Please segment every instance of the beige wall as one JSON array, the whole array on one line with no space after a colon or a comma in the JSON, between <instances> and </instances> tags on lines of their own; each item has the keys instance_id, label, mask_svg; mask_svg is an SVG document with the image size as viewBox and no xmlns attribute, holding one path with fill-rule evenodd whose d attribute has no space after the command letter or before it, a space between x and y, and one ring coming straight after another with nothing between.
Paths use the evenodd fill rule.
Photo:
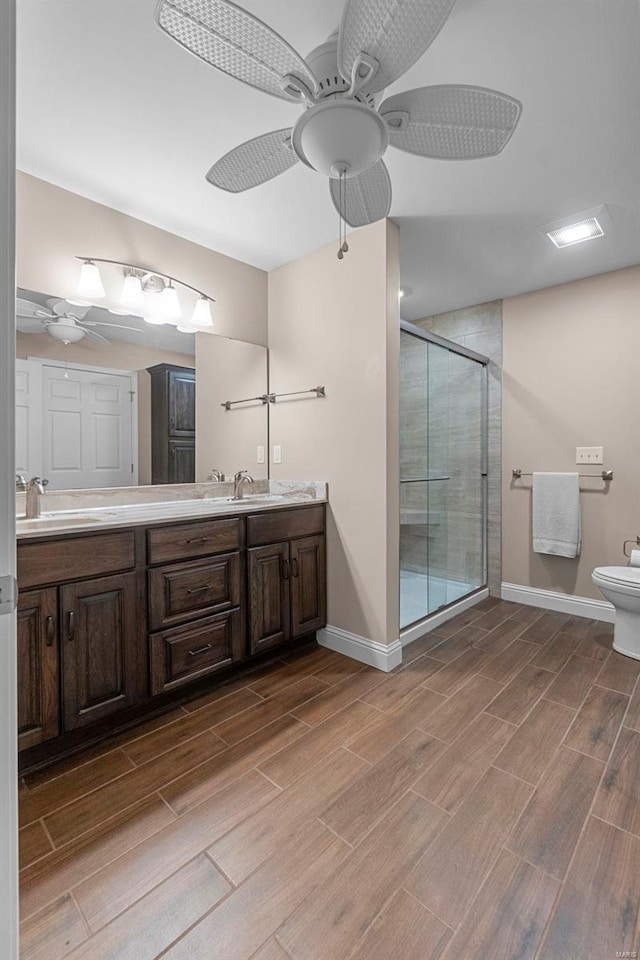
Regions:
<instances>
[{"instance_id":1,"label":"beige wall","mask_svg":"<svg viewBox=\"0 0 640 960\"><path fill-rule=\"evenodd\" d=\"M576 595L602 599L589 578L595 566L626 563L622 550L623 541L640 533L640 267L632 267L503 301L504 360L503 375L503 581ZM535 554L531 550L531 478L511 483L511 469L519 466L522 470L598 472L600 468L575 466L575 446L604 445L605 466L615 472L608 490L600 480L581 480L582 553L578 561Z\"/></svg>"},{"instance_id":2,"label":"beige wall","mask_svg":"<svg viewBox=\"0 0 640 960\"><path fill-rule=\"evenodd\" d=\"M277 402L271 409L270 443L282 445L282 465L271 465L271 476L276 479L325 480L329 482L328 547L328 624L385 644L398 638L399 516L398 393L399 337L398 304L399 270L397 227L390 222L382 221L349 235L350 250L343 261L337 260L335 243L269 273L269 311L270 389L275 392L294 391L325 384L327 398Z\"/></svg>"},{"instance_id":3,"label":"beige wall","mask_svg":"<svg viewBox=\"0 0 640 960\"><path fill-rule=\"evenodd\" d=\"M139 463L138 484L143 485L151 483L151 416L150 377L145 369L159 363L168 363L183 366L194 366L194 360L192 356L119 341L112 341L107 345L84 340L69 345L67 358L70 363L138 372L138 457ZM27 334L16 332L16 356L19 360L31 357L65 361L64 345L46 334Z\"/></svg>"},{"instance_id":4,"label":"beige wall","mask_svg":"<svg viewBox=\"0 0 640 960\"><path fill-rule=\"evenodd\" d=\"M221 335L266 345L267 331L267 276L266 272L198 245L139 220L18 171L17 178L17 283L20 287L62 297L73 296L80 268L74 256L92 256L131 262L175 276L216 298L216 332Z\"/></svg>"},{"instance_id":5,"label":"beige wall","mask_svg":"<svg viewBox=\"0 0 640 960\"><path fill-rule=\"evenodd\" d=\"M237 470L245 469L257 480L268 476L268 451L267 407L255 402L234 406L228 412L220 405L228 400L237 400L263 395L268 389L267 350L263 347L207 334L197 334L196 339L196 481L204 481L213 468L220 470L230 479ZM265 463L257 464L257 445L264 446Z\"/></svg>"}]
</instances>

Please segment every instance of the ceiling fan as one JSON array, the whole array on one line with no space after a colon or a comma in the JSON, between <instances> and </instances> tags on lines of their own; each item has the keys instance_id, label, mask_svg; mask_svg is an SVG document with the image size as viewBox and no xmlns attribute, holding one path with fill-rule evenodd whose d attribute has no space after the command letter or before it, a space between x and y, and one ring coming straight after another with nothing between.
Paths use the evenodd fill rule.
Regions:
<instances>
[{"instance_id":1,"label":"ceiling fan","mask_svg":"<svg viewBox=\"0 0 640 960\"><path fill-rule=\"evenodd\" d=\"M303 59L277 32L230 0L159 0L155 17L160 28L183 47L217 69L263 91L307 107L294 126L264 134L233 149L215 163L206 176L209 183L229 192L240 192L264 183L295 165L299 160L329 178L331 198L342 219L355 228L388 216L391 204L391 182L383 157L388 145L421 156L444 160L463 160L496 156L504 149L518 122L522 107L518 100L497 91L469 85L444 85L424 87L394 95L379 103L383 89L393 83L421 57L439 33L450 14L456 0L346 0L339 29Z\"/></svg>"},{"instance_id":2,"label":"ceiling fan","mask_svg":"<svg viewBox=\"0 0 640 960\"><path fill-rule=\"evenodd\" d=\"M84 320L90 306L73 304L69 301L54 298L47 301L48 310L39 304L22 298L16 298L16 325L18 330L25 333L40 333L45 331L55 339L67 345L87 338L107 344L111 341L91 328L97 326L105 326L141 333L137 328L103 321Z\"/></svg>"}]
</instances>

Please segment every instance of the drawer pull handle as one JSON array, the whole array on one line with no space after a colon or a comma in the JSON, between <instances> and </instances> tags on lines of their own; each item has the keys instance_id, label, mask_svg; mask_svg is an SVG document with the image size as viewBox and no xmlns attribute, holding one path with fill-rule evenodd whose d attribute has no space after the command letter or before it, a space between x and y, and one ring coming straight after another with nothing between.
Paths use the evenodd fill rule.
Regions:
<instances>
[{"instance_id":1,"label":"drawer pull handle","mask_svg":"<svg viewBox=\"0 0 640 960\"><path fill-rule=\"evenodd\" d=\"M292 558L290 562L291 564L291 569L293 577L297 579L299 572L298 561L296 558Z\"/></svg>"},{"instance_id":2,"label":"drawer pull handle","mask_svg":"<svg viewBox=\"0 0 640 960\"><path fill-rule=\"evenodd\" d=\"M47 616L46 621L46 643L47 647L52 647L54 643L55 633L54 620L53 616Z\"/></svg>"},{"instance_id":3,"label":"drawer pull handle","mask_svg":"<svg viewBox=\"0 0 640 960\"><path fill-rule=\"evenodd\" d=\"M75 634L75 614L73 611L69 611L68 616L68 630L67 635L68 641L73 641Z\"/></svg>"},{"instance_id":4,"label":"drawer pull handle","mask_svg":"<svg viewBox=\"0 0 640 960\"><path fill-rule=\"evenodd\" d=\"M186 593L189 595L200 593L205 591L209 589L209 585L205 584L196 588L191 588L186 590Z\"/></svg>"},{"instance_id":5,"label":"drawer pull handle","mask_svg":"<svg viewBox=\"0 0 640 960\"><path fill-rule=\"evenodd\" d=\"M196 649L188 651L188 657L192 657L205 652L212 648L212 644L208 642L208 644Z\"/></svg>"},{"instance_id":6,"label":"drawer pull handle","mask_svg":"<svg viewBox=\"0 0 640 960\"><path fill-rule=\"evenodd\" d=\"M289 581L289 564L288 560L284 559L282 561L282 576L285 581Z\"/></svg>"},{"instance_id":7,"label":"drawer pull handle","mask_svg":"<svg viewBox=\"0 0 640 960\"><path fill-rule=\"evenodd\" d=\"M202 537L198 538L190 539L186 540L187 544L196 544L208 542L209 538L207 537Z\"/></svg>"}]
</instances>

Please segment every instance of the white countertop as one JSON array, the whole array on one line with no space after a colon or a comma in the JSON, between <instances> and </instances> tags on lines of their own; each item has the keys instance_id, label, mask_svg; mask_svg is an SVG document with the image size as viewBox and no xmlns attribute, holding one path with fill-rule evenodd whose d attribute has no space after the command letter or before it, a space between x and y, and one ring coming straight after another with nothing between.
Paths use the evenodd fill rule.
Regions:
<instances>
[{"instance_id":1,"label":"white countertop","mask_svg":"<svg viewBox=\"0 0 640 960\"><path fill-rule=\"evenodd\" d=\"M326 485L317 483L307 484L290 482L291 489L287 490L288 483L279 481L271 492L246 493L241 500L232 500L225 484L224 496L202 496L202 485L194 485L194 498L166 499L140 503L140 494L132 498L135 502L114 504L110 506L94 506L101 498L93 491L74 491L62 498L62 491L58 500L67 504L75 500L73 509L42 510L40 517L32 519L16 517L16 531L18 540L75 532L96 531L123 526L127 527L175 521L221 517L326 502ZM167 495L168 489L148 487L149 497ZM48 495L41 499L41 506L46 508ZM91 505L84 507L82 500ZM219 491L213 487L211 494ZM56 496L50 495L52 502Z\"/></svg>"}]
</instances>

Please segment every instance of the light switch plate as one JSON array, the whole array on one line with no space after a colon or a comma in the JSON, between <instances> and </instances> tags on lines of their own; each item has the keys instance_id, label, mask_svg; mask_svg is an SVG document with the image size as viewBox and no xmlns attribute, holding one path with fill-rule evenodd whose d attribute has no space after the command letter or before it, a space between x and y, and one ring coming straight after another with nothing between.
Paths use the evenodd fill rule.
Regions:
<instances>
[{"instance_id":1,"label":"light switch plate","mask_svg":"<svg viewBox=\"0 0 640 960\"><path fill-rule=\"evenodd\" d=\"M273 463L278 464L282 463L282 450L281 445L273 445Z\"/></svg>"},{"instance_id":2,"label":"light switch plate","mask_svg":"<svg viewBox=\"0 0 640 960\"><path fill-rule=\"evenodd\" d=\"M576 464L604 464L604 448L600 446L601 447L576 447Z\"/></svg>"},{"instance_id":3,"label":"light switch plate","mask_svg":"<svg viewBox=\"0 0 640 960\"><path fill-rule=\"evenodd\" d=\"M257 457L256 462L259 464L265 464L265 449L264 445L257 445Z\"/></svg>"}]
</instances>

